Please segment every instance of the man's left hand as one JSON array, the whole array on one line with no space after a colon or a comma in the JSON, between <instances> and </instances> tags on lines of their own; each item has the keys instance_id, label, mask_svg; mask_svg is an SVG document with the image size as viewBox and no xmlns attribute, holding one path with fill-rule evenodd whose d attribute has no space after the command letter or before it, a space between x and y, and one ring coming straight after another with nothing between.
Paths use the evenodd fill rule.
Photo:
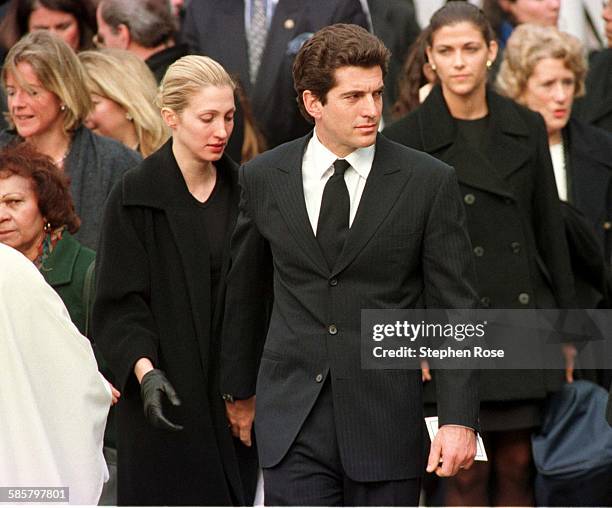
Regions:
<instances>
[{"instance_id":1,"label":"man's left hand","mask_svg":"<svg viewBox=\"0 0 612 508\"><path fill-rule=\"evenodd\" d=\"M461 469L468 469L472 466L476 452L476 434L474 430L470 428L456 425L443 425L439 429L431 445L427 468L428 473L434 472L441 477L447 477L454 476Z\"/></svg>"}]
</instances>

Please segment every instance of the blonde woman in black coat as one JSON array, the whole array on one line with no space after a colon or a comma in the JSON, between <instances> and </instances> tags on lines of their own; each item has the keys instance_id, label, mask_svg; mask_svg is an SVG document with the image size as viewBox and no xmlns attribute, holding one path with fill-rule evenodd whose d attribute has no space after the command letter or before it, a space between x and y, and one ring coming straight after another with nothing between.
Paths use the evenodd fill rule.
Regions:
<instances>
[{"instance_id":1,"label":"blonde woman in black coat","mask_svg":"<svg viewBox=\"0 0 612 508\"><path fill-rule=\"evenodd\" d=\"M487 74L497 54L497 46L490 25L480 10L466 2L451 2L433 15L427 52L429 61L440 82L420 107L385 130L385 135L405 145L425 151L455 167L467 215L479 281L479 292L484 308L568 308L572 306L574 292L566 240L543 121L540 116L487 89ZM483 371L481 377L481 425L484 432L490 460L458 475L449 484L447 503L453 505L533 505L533 492L530 471L531 457L530 434L540 423L541 404L549 391L561 385L563 376L555 372L533 371ZM496 484L488 484L493 477Z\"/></svg>"},{"instance_id":2,"label":"blonde woman in black coat","mask_svg":"<svg viewBox=\"0 0 612 508\"><path fill-rule=\"evenodd\" d=\"M571 117L575 98L582 96L585 90L585 77L587 68L582 45L578 39L553 27L543 27L528 24L519 26L509 39L496 84L501 93L542 115L546 124L549 145L560 199L570 203L583 213L591 224L608 262L612 255L612 160L612 134L602 129Z\"/></svg>"},{"instance_id":3,"label":"blonde woman in black coat","mask_svg":"<svg viewBox=\"0 0 612 508\"><path fill-rule=\"evenodd\" d=\"M253 501L244 491L254 491L256 464L253 452L231 436L218 384L219 329L223 316L226 272L229 266L227 247L238 211L237 165L223 153L233 127L235 85L225 70L211 58L187 55L170 66L161 84L157 101L173 138L123 178L108 198L97 262L98 283L93 319L93 334L124 394L121 406L117 406L118 436L118 505L234 505Z\"/></svg>"}]
</instances>

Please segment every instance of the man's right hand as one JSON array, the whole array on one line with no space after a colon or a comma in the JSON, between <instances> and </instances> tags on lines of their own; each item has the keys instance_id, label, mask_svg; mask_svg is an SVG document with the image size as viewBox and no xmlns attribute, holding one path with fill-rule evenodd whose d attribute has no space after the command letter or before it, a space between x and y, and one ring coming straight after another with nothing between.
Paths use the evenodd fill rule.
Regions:
<instances>
[{"instance_id":1,"label":"man's right hand","mask_svg":"<svg viewBox=\"0 0 612 508\"><path fill-rule=\"evenodd\" d=\"M245 446L251 447L251 434L255 413L255 396L242 400L236 400L232 402L225 401L226 413L233 436L239 438Z\"/></svg>"}]
</instances>

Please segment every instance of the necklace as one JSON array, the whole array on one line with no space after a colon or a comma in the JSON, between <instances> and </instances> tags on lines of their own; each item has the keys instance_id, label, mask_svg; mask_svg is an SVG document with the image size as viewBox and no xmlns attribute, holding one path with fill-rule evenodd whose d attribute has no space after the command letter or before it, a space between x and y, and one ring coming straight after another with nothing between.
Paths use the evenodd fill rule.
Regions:
<instances>
[{"instance_id":1,"label":"necklace","mask_svg":"<svg viewBox=\"0 0 612 508\"><path fill-rule=\"evenodd\" d=\"M70 151L71 145L70 143L62 156L58 159L54 160L55 164L60 168L63 168L64 164L64 162L68 156Z\"/></svg>"}]
</instances>

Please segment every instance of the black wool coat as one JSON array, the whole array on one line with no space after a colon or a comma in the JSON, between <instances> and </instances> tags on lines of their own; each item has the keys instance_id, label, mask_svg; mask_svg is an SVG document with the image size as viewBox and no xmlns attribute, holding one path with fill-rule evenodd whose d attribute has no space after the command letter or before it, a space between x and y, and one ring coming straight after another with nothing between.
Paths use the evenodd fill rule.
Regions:
<instances>
[{"instance_id":1,"label":"black wool coat","mask_svg":"<svg viewBox=\"0 0 612 508\"><path fill-rule=\"evenodd\" d=\"M478 289L483 307L500 308L572 308L574 304L574 287L564 226L549 152L547 135L541 116L489 90L486 94L490 117L490 131L480 150L473 150L458 137L456 126L443 97L441 87L437 86L420 107L384 130L384 134L392 140L428 153L449 164L455 168L467 216L468 229L472 242L478 278ZM494 373L492 378L484 373L481 377L481 400L516 400L541 398L559 385L559 380L542 371L514 372Z\"/></svg>"},{"instance_id":2,"label":"black wool coat","mask_svg":"<svg viewBox=\"0 0 612 508\"><path fill-rule=\"evenodd\" d=\"M579 210L583 213L593 227L598 240L605 253L606 259L609 263L612 254L612 134L575 119L571 119L563 131L569 180L569 201Z\"/></svg>"},{"instance_id":3,"label":"black wool coat","mask_svg":"<svg viewBox=\"0 0 612 508\"><path fill-rule=\"evenodd\" d=\"M118 502L122 505L227 505L248 503L243 491L254 488L256 469L255 451L245 448L230 435L218 386L218 368L219 328L222 318L225 288L223 278L217 294L211 294L210 267L207 236L204 231L198 231L187 196L188 190L172 152L172 139L127 175L112 191L106 207L97 261L97 286L93 317L93 336L113 372L122 397L117 407L118 433ZM133 373L134 362L143 356L151 359L155 367L164 370L182 402L180 407L165 407L164 412L171 421L184 426L181 432L157 431L145 421L138 383ZM232 206L223 248L228 248L229 234L235 221L238 201L237 167L228 157L224 156L216 165L218 172L224 172L232 187ZM222 273L226 271L229 263L226 255ZM211 303L215 299L215 315L211 315ZM241 470L239 463L248 465Z\"/></svg>"}]
</instances>

